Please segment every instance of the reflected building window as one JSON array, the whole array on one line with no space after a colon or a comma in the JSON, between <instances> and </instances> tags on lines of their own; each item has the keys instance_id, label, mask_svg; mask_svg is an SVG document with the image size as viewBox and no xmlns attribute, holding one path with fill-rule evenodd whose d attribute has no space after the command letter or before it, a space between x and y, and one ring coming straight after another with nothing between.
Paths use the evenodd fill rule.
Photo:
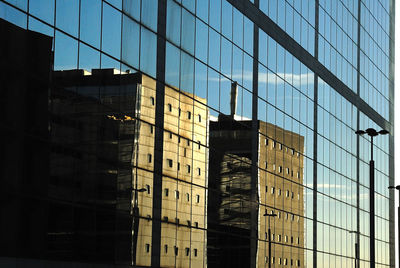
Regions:
<instances>
[{"instance_id":1,"label":"reflected building window","mask_svg":"<svg viewBox=\"0 0 400 268\"><path fill-rule=\"evenodd\" d=\"M172 168L173 166L173 160L171 159L167 159L168 167Z\"/></svg>"},{"instance_id":2,"label":"reflected building window","mask_svg":"<svg viewBox=\"0 0 400 268\"><path fill-rule=\"evenodd\" d=\"M149 195L150 193L150 185L146 185L146 190Z\"/></svg>"}]
</instances>

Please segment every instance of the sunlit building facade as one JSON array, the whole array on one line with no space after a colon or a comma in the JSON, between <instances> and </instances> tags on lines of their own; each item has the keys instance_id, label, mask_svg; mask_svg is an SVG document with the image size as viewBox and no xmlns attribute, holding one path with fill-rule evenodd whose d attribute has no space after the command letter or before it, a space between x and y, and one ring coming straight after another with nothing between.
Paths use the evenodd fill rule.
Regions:
<instances>
[{"instance_id":1,"label":"sunlit building facade","mask_svg":"<svg viewBox=\"0 0 400 268\"><path fill-rule=\"evenodd\" d=\"M371 128L389 130L389 135L374 138L375 178L375 267L395 267L394 250L394 194L386 188L394 183L393 97L394 93L394 0L122 0L0 0L1 31L5 38L0 50L5 60L1 62L5 92L4 103L16 102L17 97L9 92L26 92L34 86L38 93L23 95L24 102L20 106L0 105L4 115L0 127L7 136L0 145L4 154L1 191L8 201L0 206L4 220L0 257L0 267L15 267L17 263L76 266L205 267L285 267L352 267L358 258L360 267L370 267L369 173L370 147L368 137L355 135L355 130ZM263 214L272 212L278 215L269 220ZM26 65L41 73L27 72ZM273 236L265 236L269 226ZM31 228L24 228L25 221L30 223ZM268 243L272 244L270 257Z\"/></svg>"}]
</instances>

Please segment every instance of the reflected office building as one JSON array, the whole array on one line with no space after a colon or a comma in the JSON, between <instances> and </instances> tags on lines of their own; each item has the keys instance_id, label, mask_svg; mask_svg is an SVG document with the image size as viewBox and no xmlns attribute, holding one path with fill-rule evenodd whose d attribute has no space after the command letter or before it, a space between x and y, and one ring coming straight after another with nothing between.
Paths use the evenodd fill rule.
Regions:
<instances>
[{"instance_id":1,"label":"reflected office building","mask_svg":"<svg viewBox=\"0 0 400 268\"><path fill-rule=\"evenodd\" d=\"M69 202L74 202L75 206L59 204L49 208L55 214L49 217L51 229L48 234L50 255L56 259L101 260L112 263L147 267L151 266L152 241L156 235L161 242L160 265L164 267L204 267L206 232L205 188L207 180L206 158L207 154L206 143L207 111L204 105L194 105L192 96L188 96L171 87L165 87L165 104L167 113L164 123L164 153L162 169L155 167L156 155L154 144L156 104L155 80L141 74L122 74L113 69L98 69L91 72L81 70L59 71L53 73L53 81L56 86L52 91L51 100L52 121L51 128L52 147L51 162L51 181L55 196ZM155 198L153 177L156 173L162 176L161 196ZM152 207L158 201L162 202L161 211L156 212ZM175 103L179 98L181 105ZM195 97L201 103L205 101ZM197 142L191 142L195 136Z\"/></svg>"},{"instance_id":2,"label":"reflected office building","mask_svg":"<svg viewBox=\"0 0 400 268\"><path fill-rule=\"evenodd\" d=\"M298 186L303 184L303 159L304 137L271 124L260 121L256 121L257 137L252 136L252 121L237 118L232 111L230 116L222 115L215 121L210 122L210 148L214 148L210 153L209 197L208 208L209 223L208 240L208 267L250 267L254 265L258 267L265 267L270 258L271 264L278 265L301 266L304 262L304 194L302 188ZM232 110L236 111L235 95L237 90L234 83L232 89ZM268 252L268 242L271 238L271 257ZM275 218L269 219L265 214L276 214ZM268 227L273 230L269 239L268 235ZM257 146L258 150L252 150L253 146ZM252 161L255 157L259 161Z\"/></svg>"}]
</instances>

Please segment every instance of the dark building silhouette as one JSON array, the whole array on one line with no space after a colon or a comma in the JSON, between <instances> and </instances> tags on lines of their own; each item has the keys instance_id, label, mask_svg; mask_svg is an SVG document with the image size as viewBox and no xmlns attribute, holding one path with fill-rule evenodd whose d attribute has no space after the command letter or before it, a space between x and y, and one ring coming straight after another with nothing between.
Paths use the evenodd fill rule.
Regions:
<instances>
[{"instance_id":1,"label":"dark building silhouette","mask_svg":"<svg viewBox=\"0 0 400 268\"><path fill-rule=\"evenodd\" d=\"M24 30L0 19L0 35L3 39L0 43L0 86L1 90L0 103L0 159L0 198L1 202L0 211L0 251L3 256L28 258L32 257L45 258L47 221L45 219L48 212L47 201L48 203L49 160L48 156L50 151L49 138L49 115L47 111L47 107L50 85L50 77L52 66L51 38L35 32Z\"/></svg>"}]
</instances>

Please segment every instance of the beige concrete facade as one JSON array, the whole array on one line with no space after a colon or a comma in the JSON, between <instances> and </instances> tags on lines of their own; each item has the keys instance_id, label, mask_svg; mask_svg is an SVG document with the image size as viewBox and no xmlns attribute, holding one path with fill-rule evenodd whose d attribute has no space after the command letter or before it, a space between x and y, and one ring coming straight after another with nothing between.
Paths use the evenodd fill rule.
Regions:
<instances>
[{"instance_id":1,"label":"beige concrete facade","mask_svg":"<svg viewBox=\"0 0 400 268\"><path fill-rule=\"evenodd\" d=\"M303 160L304 138L298 134L290 132L273 125L260 121L259 132L259 200L260 204L259 209L258 255L257 259L258 263L258 267L263 267L268 261L268 217L262 216L267 212L269 215L272 211L279 216L271 218L271 231L272 247L271 260L275 267L281 265L304 267L304 192L302 187L303 181Z\"/></svg>"},{"instance_id":2,"label":"beige concrete facade","mask_svg":"<svg viewBox=\"0 0 400 268\"><path fill-rule=\"evenodd\" d=\"M207 161L208 154L207 143L208 112L205 105L205 100L188 93L181 92L177 89L165 87L164 112L164 135L162 171L154 170L154 138L155 108L157 104L155 86L155 81L143 75L141 87L140 114L141 123L138 142L138 165L134 172L138 182L138 189L149 187L153 189L152 181L154 172L162 172L161 248L160 263L162 267L205 267L207 215L206 211ZM139 228L139 234L136 252L137 254L136 261L137 265L150 266L151 258L151 246L152 234L152 220L143 219L152 216L153 190L138 193L138 203L141 218Z\"/></svg>"}]
</instances>

